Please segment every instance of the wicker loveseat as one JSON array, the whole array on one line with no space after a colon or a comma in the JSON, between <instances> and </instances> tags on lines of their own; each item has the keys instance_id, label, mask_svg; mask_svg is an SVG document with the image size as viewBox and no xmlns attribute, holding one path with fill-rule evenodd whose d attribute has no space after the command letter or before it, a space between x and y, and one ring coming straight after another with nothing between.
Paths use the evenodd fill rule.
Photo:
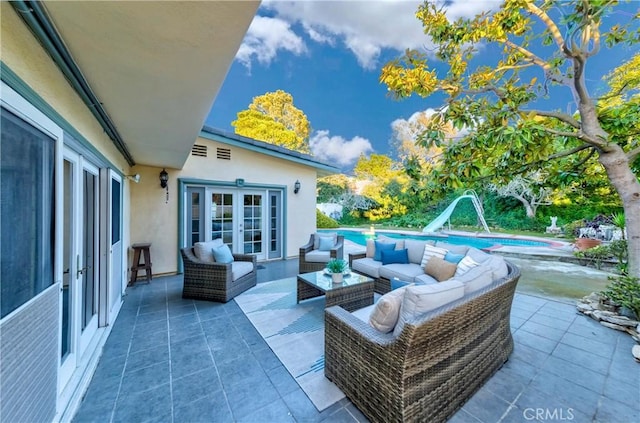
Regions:
<instances>
[{"instance_id":1,"label":"wicker loveseat","mask_svg":"<svg viewBox=\"0 0 640 423\"><path fill-rule=\"evenodd\" d=\"M325 376L336 384L371 422L443 422L449 418L506 362L513 349L513 341L510 329L510 310L520 271L507 261L508 275L477 291L470 293L455 301L423 314L405 323L400 334L382 333L349 312L336 305L325 310Z\"/></svg>"},{"instance_id":2,"label":"wicker loveseat","mask_svg":"<svg viewBox=\"0 0 640 423\"><path fill-rule=\"evenodd\" d=\"M233 254L234 263L220 263L203 261L196 256L193 247L180 249L184 265L184 281L182 297L187 298L223 302L227 302L239 294L256 285L257 281L257 269L255 256L239 254ZM238 272L239 268L246 268L247 261L253 268L245 274L246 269ZM234 275L234 266L238 275Z\"/></svg>"},{"instance_id":3,"label":"wicker loveseat","mask_svg":"<svg viewBox=\"0 0 640 423\"><path fill-rule=\"evenodd\" d=\"M299 273L306 273L318 271L324 269L328 261L333 258L343 259L343 252L344 236L333 234L320 234L316 233L310 235L309 241L299 249ZM333 237L332 247L327 250L320 250L320 237Z\"/></svg>"}]
</instances>

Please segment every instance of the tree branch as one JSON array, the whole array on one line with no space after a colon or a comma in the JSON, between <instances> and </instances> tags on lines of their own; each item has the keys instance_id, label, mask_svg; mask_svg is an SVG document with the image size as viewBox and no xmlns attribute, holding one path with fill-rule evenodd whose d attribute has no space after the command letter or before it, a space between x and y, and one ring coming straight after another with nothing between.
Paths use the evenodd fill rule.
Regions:
<instances>
[{"instance_id":1,"label":"tree branch","mask_svg":"<svg viewBox=\"0 0 640 423\"><path fill-rule=\"evenodd\" d=\"M571 80L565 77L554 72L554 69L550 66L548 62L542 59L530 51L526 49L521 46L516 44L509 40L504 40L505 45L506 45L522 54L531 62L541 67L548 78L556 82L561 84L570 86Z\"/></svg>"},{"instance_id":2,"label":"tree branch","mask_svg":"<svg viewBox=\"0 0 640 423\"><path fill-rule=\"evenodd\" d=\"M567 53L565 41L560 32L554 21L542 10L536 6L533 2L527 2L527 10L539 18L545 25L549 30L557 45L561 51Z\"/></svg>"},{"instance_id":3,"label":"tree branch","mask_svg":"<svg viewBox=\"0 0 640 423\"><path fill-rule=\"evenodd\" d=\"M553 160L564 157L567 157L574 154L586 149L590 148L594 149L592 148L594 147L588 144L583 144L579 146L568 150L565 150L549 156L545 161Z\"/></svg>"},{"instance_id":4,"label":"tree branch","mask_svg":"<svg viewBox=\"0 0 640 423\"><path fill-rule=\"evenodd\" d=\"M582 139L582 133L580 132L576 132L564 131L556 130L551 128L541 127L542 130L551 134L559 136L570 137L580 139Z\"/></svg>"},{"instance_id":5,"label":"tree branch","mask_svg":"<svg viewBox=\"0 0 640 423\"><path fill-rule=\"evenodd\" d=\"M548 117L554 118L575 128L578 129L581 127L580 122L575 119L569 115L564 113L551 111L535 110L521 110L525 113L530 113L532 112L539 116Z\"/></svg>"},{"instance_id":6,"label":"tree branch","mask_svg":"<svg viewBox=\"0 0 640 423\"><path fill-rule=\"evenodd\" d=\"M594 46L592 50L585 53L587 58L596 55L600 50L600 32L598 27L596 25L593 30L593 34Z\"/></svg>"},{"instance_id":7,"label":"tree branch","mask_svg":"<svg viewBox=\"0 0 640 423\"><path fill-rule=\"evenodd\" d=\"M526 68L535 65L536 63L531 62L529 63L520 65L506 66L499 67L495 69L496 72L500 72L508 70L517 70Z\"/></svg>"}]
</instances>

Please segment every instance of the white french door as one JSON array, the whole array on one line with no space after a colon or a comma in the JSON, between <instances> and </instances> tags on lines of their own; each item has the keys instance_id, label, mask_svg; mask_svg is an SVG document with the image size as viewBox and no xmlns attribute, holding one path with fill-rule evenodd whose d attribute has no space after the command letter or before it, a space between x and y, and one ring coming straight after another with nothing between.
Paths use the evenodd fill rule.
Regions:
<instances>
[{"instance_id":1,"label":"white french door","mask_svg":"<svg viewBox=\"0 0 640 423\"><path fill-rule=\"evenodd\" d=\"M65 148L63 156L63 207L64 211L63 234L63 294L61 360L60 382L62 387L68 382L79 361L96 333L98 327L99 253L99 169L70 149Z\"/></svg>"},{"instance_id":2,"label":"white french door","mask_svg":"<svg viewBox=\"0 0 640 423\"><path fill-rule=\"evenodd\" d=\"M264 192L257 191L253 192L242 191L240 193L242 204L239 208L238 226L239 244L238 253L255 255L258 260L263 260L266 258L265 249L265 231L266 225L265 219L266 213L264 197Z\"/></svg>"},{"instance_id":3,"label":"white french door","mask_svg":"<svg viewBox=\"0 0 640 423\"><path fill-rule=\"evenodd\" d=\"M277 252L281 255L281 240L280 225L274 226L272 222L279 222L280 218L273 213L280 214L280 208L271 208L268 204L268 191L264 190L234 189L214 187L188 187L185 192L186 220L184 224L185 232L185 245L192 245L196 242L220 239L229 246L234 253L248 254L255 255L258 261L276 257L270 252L274 245L277 246ZM273 237L278 242L270 242ZM273 225L275 230L270 229Z\"/></svg>"}]
</instances>

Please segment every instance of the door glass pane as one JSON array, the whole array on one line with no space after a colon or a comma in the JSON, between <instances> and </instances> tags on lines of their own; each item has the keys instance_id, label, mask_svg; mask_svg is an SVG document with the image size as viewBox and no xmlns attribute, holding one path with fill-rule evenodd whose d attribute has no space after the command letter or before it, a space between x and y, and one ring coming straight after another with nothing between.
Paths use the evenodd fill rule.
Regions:
<instances>
[{"instance_id":1,"label":"door glass pane","mask_svg":"<svg viewBox=\"0 0 640 423\"><path fill-rule=\"evenodd\" d=\"M55 144L54 140L5 109L0 107L1 124L0 139L0 207L1 211L0 228L0 318L5 316L53 284L54 224L54 156Z\"/></svg>"},{"instance_id":2,"label":"door glass pane","mask_svg":"<svg viewBox=\"0 0 640 423\"><path fill-rule=\"evenodd\" d=\"M231 246L233 241L233 195L229 194L216 193L212 193L211 198L211 240L222 238L223 242Z\"/></svg>"},{"instance_id":3,"label":"door glass pane","mask_svg":"<svg viewBox=\"0 0 640 423\"><path fill-rule=\"evenodd\" d=\"M63 358L70 352L71 344L71 315L70 311L71 293L72 287L70 283L72 264L72 255L71 251L73 236L73 202L74 198L73 191L74 182L73 179L74 165L65 159L63 173L64 173L63 192L63 226L64 230L63 241L63 279L62 302L62 332L61 357Z\"/></svg>"},{"instance_id":4,"label":"door glass pane","mask_svg":"<svg viewBox=\"0 0 640 423\"><path fill-rule=\"evenodd\" d=\"M243 252L246 254L257 254L262 252L262 194L255 195L245 194L243 198L243 210L244 216L243 223L244 227L243 246Z\"/></svg>"},{"instance_id":5,"label":"door glass pane","mask_svg":"<svg viewBox=\"0 0 640 423\"><path fill-rule=\"evenodd\" d=\"M191 245L196 245L194 244L200 241L200 227L201 223L200 208L200 192L191 192L191 223L190 227L191 231Z\"/></svg>"},{"instance_id":6,"label":"door glass pane","mask_svg":"<svg viewBox=\"0 0 640 423\"><path fill-rule=\"evenodd\" d=\"M97 189L97 176L84 169L83 176L83 220L84 226L83 243L82 304L82 330L86 327L92 318L96 313L96 300L95 302L97 280L95 276L96 244L96 235L97 213L96 207Z\"/></svg>"},{"instance_id":7,"label":"door glass pane","mask_svg":"<svg viewBox=\"0 0 640 423\"><path fill-rule=\"evenodd\" d=\"M120 182L112 178L111 190L112 202L112 209L111 213L112 221L112 242L111 240L112 245L120 241L121 235L121 212L120 214L121 206L121 196L120 192L121 186Z\"/></svg>"}]
</instances>

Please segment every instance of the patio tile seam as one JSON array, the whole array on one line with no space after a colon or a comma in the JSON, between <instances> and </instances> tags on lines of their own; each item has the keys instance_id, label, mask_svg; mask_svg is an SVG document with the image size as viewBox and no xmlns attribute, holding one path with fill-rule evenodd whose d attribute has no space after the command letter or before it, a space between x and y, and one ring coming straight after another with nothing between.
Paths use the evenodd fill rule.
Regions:
<instances>
[{"instance_id":1,"label":"patio tile seam","mask_svg":"<svg viewBox=\"0 0 640 423\"><path fill-rule=\"evenodd\" d=\"M524 388L514 399L513 401L506 401L510 404L509 405L498 421L495 423L501 423L506 417L512 409L517 409L519 408L515 405L518 400L522 395L524 391ZM531 382L530 382L525 386L525 390L529 386Z\"/></svg>"},{"instance_id":2,"label":"patio tile seam","mask_svg":"<svg viewBox=\"0 0 640 423\"><path fill-rule=\"evenodd\" d=\"M170 405L171 423L173 423L174 419L174 414L175 410L174 406L173 383L172 355L171 340L170 321L170 315L168 303L168 299L165 294L165 302L167 319L166 321L167 327L167 344L169 359L169 387ZM166 282L165 284L165 292L166 294Z\"/></svg>"},{"instance_id":3,"label":"patio tile seam","mask_svg":"<svg viewBox=\"0 0 640 423\"><path fill-rule=\"evenodd\" d=\"M233 410L230 403L226 390L223 384L220 372L213 352L211 346L209 342L207 342L206 345L207 350L212 362L214 370L220 384L220 389L226 405L229 415L234 416ZM196 309L197 320L203 333L205 333L203 323L207 320L202 320L200 312L194 302L194 306ZM234 421L236 420L234 417Z\"/></svg>"},{"instance_id":4,"label":"patio tile seam","mask_svg":"<svg viewBox=\"0 0 640 423\"><path fill-rule=\"evenodd\" d=\"M136 318L133 322L133 329L129 338L125 361L121 369L117 392L114 401L109 421L111 423L115 422L114 421L119 398L122 391L122 387L131 349L134 335L137 317L140 307L141 297L138 302L136 313Z\"/></svg>"}]
</instances>

